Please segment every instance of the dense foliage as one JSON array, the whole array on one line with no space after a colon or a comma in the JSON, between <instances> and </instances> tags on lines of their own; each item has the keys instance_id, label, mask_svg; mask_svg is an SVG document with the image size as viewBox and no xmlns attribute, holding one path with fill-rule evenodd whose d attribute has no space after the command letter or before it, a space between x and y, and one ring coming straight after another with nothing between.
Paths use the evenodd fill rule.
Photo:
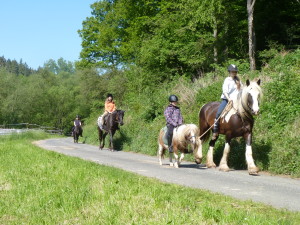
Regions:
<instances>
[{"instance_id":1,"label":"dense foliage","mask_svg":"<svg viewBox=\"0 0 300 225\"><path fill-rule=\"evenodd\" d=\"M0 56L0 69L3 69L7 71L16 75L23 75L27 76L36 72L37 71L33 69L28 66L27 63L23 63L22 58L19 63L15 60L6 59L3 55L1 58Z\"/></svg>"},{"instance_id":2,"label":"dense foliage","mask_svg":"<svg viewBox=\"0 0 300 225\"><path fill-rule=\"evenodd\" d=\"M83 67L92 66L116 68L133 64L142 69L145 74L156 75L160 77L159 81L169 78L175 75L184 75L192 78L200 75L204 71L209 71L217 65L225 62L232 58L242 60L248 59L248 32L246 2L242 0L233 1L225 0L186 0L172 1L162 0L158 1L150 0L114 0L116 1L106 0L92 3L92 16L83 21L83 27L79 32L82 39L81 61L77 65ZM295 0L279 0L273 1L261 0L256 3L254 14L257 47L258 51L265 50L270 44L275 42L284 45L288 48L298 48L300 31L299 25L300 3Z\"/></svg>"}]
</instances>

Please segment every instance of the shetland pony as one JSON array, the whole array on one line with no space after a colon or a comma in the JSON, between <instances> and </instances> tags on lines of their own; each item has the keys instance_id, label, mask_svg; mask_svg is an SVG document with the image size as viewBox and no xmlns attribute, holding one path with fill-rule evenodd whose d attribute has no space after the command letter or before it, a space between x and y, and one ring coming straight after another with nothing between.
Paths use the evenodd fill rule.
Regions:
<instances>
[{"instance_id":1,"label":"shetland pony","mask_svg":"<svg viewBox=\"0 0 300 225\"><path fill-rule=\"evenodd\" d=\"M229 120L220 119L220 123L219 134L225 135L226 142L222 158L220 162L219 169L222 171L229 171L229 168L227 164L227 160L230 149L230 142L232 138L238 137L242 136L246 142L246 159L248 171L249 175L254 175L258 174L259 169L255 165L252 155L252 131L254 123L253 115L257 115L259 112L259 103L262 95L262 91L260 87L260 80L255 82L251 82L247 79L246 85L240 92L237 97L235 107L235 113L230 116ZM210 134L209 130L213 125L220 102L211 102L201 107L199 114L200 138L200 146L204 142L209 138ZM213 160L213 151L215 143L219 137L214 138L216 139L211 138L209 145L209 149L207 155L207 161L206 166L209 168L216 166Z\"/></svg>"},{"instance_id":2,"label":"shetland pony","mask_svg":"<svg viewBox=\"0 0 300 225\"><path fill-rule=\"evenodd\" d=\"M172 144L174 153L175 161L173 165L172 156L174 154L170 153L169 156L170 162L170 166L175 166L173 167L178 168L180 164L184 157L185 152L186 153L190 153L188 151L188 145L190 145L193 151L196 163L200 164L202 160L202 149L200 145L199 144L199 129L196 125L192 124L184 124L174 129L173 134ZM158 152L159 164L162 165L162 159L164 155L166 150L168 149L168 145L164 142L164 137L166 133L166 129L162 128L159 134L158 141ZM181 153L180 159L179 156L179 150Z\"/></svg>"}]
</instances>

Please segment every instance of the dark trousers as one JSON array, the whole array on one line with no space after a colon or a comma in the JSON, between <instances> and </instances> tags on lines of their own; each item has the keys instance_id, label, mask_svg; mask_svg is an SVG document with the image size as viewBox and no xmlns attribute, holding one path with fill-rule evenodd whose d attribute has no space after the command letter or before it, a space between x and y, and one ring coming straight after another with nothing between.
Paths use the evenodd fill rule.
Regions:
<instances>
[{"instance_id":1,"label":"dark trousers","mask_svg":"<svg viewBox=\"0 0 300 225\"><path fill-rule=\"evenodd\" d=\"M168 144L169 148L170 148L172 144L173 132L173 131L175 127L173 125L169 124L167 124L167 131L168 137L167 135L168 139Z\"/></svg>"}]
</instances>

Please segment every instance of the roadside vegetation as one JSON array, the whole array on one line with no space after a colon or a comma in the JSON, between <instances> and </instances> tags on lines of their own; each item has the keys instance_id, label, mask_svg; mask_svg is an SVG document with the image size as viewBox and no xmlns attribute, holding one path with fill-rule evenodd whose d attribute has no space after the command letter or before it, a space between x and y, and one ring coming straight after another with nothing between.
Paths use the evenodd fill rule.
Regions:
<instances>
[{"instance_id":1,"label":"roadside vegetation","mask_svg":"<svg viewBox=\"0 0 300 225\"><path fill-rule=\"evenodd\" d=\"M32 144L33 141L50 136L43 133L29 133L0 137L0 158L1 162L0 173L0 224L143 224L299 224L300 214L284 210L278 210L265 205L248 201L240 201L233 198L196 189L188 188L172 184L166 184L153 179L144 177L118 169L104 166L41 149Z\"/></svg>"}]
</instances>

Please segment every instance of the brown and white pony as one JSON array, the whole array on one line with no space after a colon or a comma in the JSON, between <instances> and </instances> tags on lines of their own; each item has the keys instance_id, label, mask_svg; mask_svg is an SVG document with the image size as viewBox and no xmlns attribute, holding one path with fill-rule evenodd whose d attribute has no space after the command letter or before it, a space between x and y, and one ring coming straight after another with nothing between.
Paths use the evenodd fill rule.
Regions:
<instances>
[{"instance_id":1,"label":"brown and white pony","mask_svg":"<svg viewBox=\"0 0 300 225\"><path fill-rule=\"evenodd\" d=\"M235 113L232 114L228 120L221 118L220 121L220 128L219 133L225 135L226 142L222 158L220 162L219 169L222 171L229 171L229 166L228 168L227 161L228 155L230 151L230 142L232 138L238 137L242 136L245 140L246 144L246 153L245 153L248 171L249 175L256 175L259 170L256 166L253 159L252 154L252 131L254 123L253 115L257 115L259 112L259 103L262 95L262 91L260 87L260 80L251 82L247 79L246 86L239 93L235 102L234 107ZM211 127L214 123L215 118L220 102L210 102L202 107L199 114L200 138L201 145L210 137L210 132L207 132ZM218 137L214 139L212 137L209 143L209 149L207 155L207 161L206 166L209 168L216 166L213 160L213 151L215 143Z\"/></svg>"},{"instance_id":2,"label":"brown and white pony","mask_svg":"<svg viewBox=\"0 0 300 225\"><path fill-rule=\"evenodd\" d=\"M172 142L174 154L175 159L175 163L173 165L172 156L173 155L171 152L169 155L170 162L170 166L175 166L173 167L178 168L180 164L184 157L184 153L188 153L188 146L189 144L192 148L194 155L196 163L200 164L202 160L202 149L200 145L199 144L199 128L194 124L184 124L174 129ZM164 155L166 150L168 149L168 145L165 144L163 139L165 134L165 130L161 129L158 139L158 152L159 162L161 166L162 164L162 159ZM179 156L179 150L181 153L180 159Z\"/></svg>"}]
</instances>

